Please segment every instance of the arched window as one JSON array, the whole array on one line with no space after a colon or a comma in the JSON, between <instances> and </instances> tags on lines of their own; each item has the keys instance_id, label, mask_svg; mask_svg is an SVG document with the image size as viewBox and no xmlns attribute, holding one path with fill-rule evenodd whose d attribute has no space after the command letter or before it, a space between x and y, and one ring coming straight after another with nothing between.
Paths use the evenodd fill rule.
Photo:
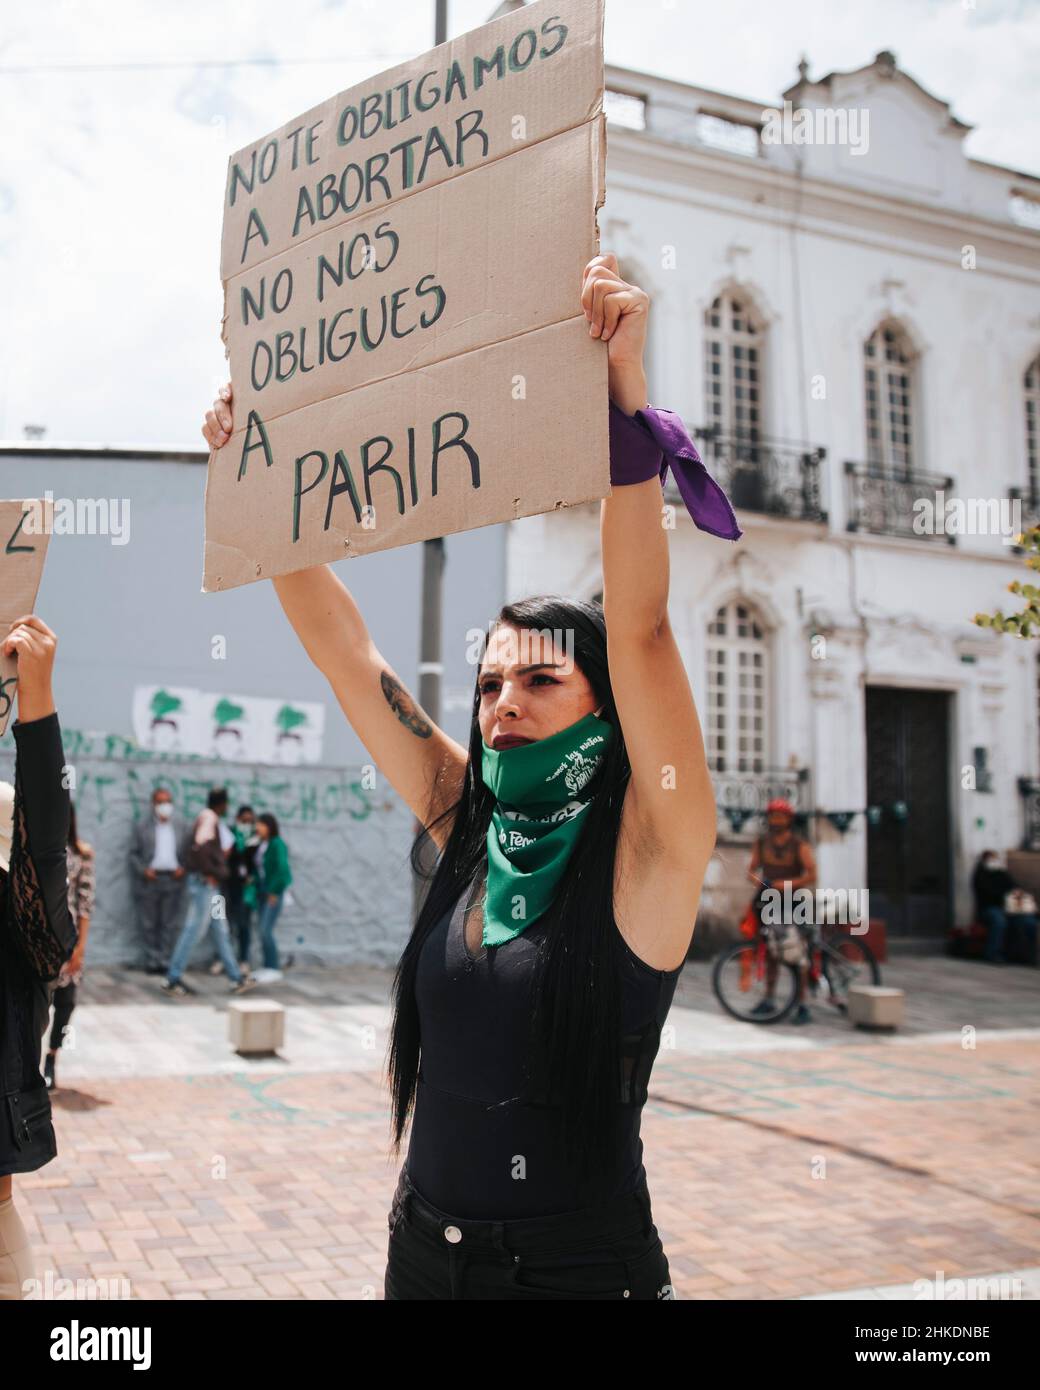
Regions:
<instances>
[{"instance_id":1,"label":"arched window","mask_svg":"<svg viewBox=\"0 0 1040 1390\"><path fill-rule=\"evenodd\" d=\"M1024 377L1026 440L1029 500L1034 509L1040 500L1040 353L1027 367Z\"/></svg>"},{"instance_id":2,"label":"arched window","mask_svg":"<svg viewBox=\"0 0 1040 1390\"><path fill-rule=\"evenodd\" d=\"M764 345L764 331L757 321L749 304L735 292L727 290L718 295L705 314L705 425L717 427L718 436L745 444L758 444L763 426L762 362Z\"/></svg>"},{"instance_id":3,"label":"arched window","mask_svg":"<svg viewBox=\"0 0 1040 1390\"><path fill-rule=\"evenodd\" d=\"M707 651L708 665L708 704L706 726L706 739L709 768L714 772L743 773L762 772L769 767L769 642L764 626L754 608L742 599L734 599L719 608L708 629Z\"/></svg>"},{"instance_id":4,"label":"arched window","mask_svg":"<svg viewBox=\"0 0 1040 1390\"><path fill-rule=\"evenodd\" d=\"M913 428L915 372L915 355L907 335L896 323L883 323L877 327L865 344L865 391L868 462L908 475L914 467Z\"/></svg>"}]
</instances>

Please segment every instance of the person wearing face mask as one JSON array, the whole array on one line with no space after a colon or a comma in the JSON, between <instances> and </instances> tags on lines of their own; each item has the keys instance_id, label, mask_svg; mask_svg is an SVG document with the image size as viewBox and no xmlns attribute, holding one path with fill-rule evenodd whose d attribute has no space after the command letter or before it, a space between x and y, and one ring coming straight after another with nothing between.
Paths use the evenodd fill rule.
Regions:
<instances>
[{"instance_id":1,"label":"person wearing face mask","mask_svg":"<svg viewBox=\"0 0 1040 1390\"><path fill-rule=\"evenodd\" d=\"M69 834L69 798L64 751L52 688L56 636L36 615L18 618L0 644L4 654L17 659L14 786L0 782L0 1300L20 1300L32 1291L34 1264L27 1234L14 1200L13 1175L38 1171L57 1155L49 1092L40 1071L41 1048L54 986L76 945L77 931L69 910L66 850Z\"/></svg>"},{"instance_id":2,"label":"person wearing face mask","mask_svg":"<svg viewBox=\"0 0 1040 1390\"><path fill-rule=\"evenodd\" d=\"M257 823L259 842L255 856L257 909L263 959L263 975L257 975L262 982L271 983L281 978L282 969L291 967L294 958L290 955L286 955L284 962L280 961L274 930L293 879L286 842L281 836L278 822L274 815L266 813L259 815Z\"/></svg>"},{"instance_id":3,"label":"person wearing face mask","mask_svg":"<svg viewBox=\"0 0 1040 1390\"><path fill-rule=\"evenodd\" d=\"M228 858L234 844L234 837L224 821L228 806L228 791L223 787L210 789L206 806L195 819L189 838L187 853L188 875L188 909L160 989L168 997L181 999L196 992L193 988L185 984L182 978L198 939L207 928L229 980L229 993L243 994L256 986L253 977L237 963L231 946L225 892L229 875Z\"/></svg>"},{"instance_id":4,"label":"person wearing face mask","mask_svg":"<svg viewBox=\"0 0 1040 1390\"><path fill-rule=\"evenodd\" d=\"M985 850L980 856L973 874L972 882L977 918L986 928L986 944L982 958L990 963L1010 963L1019 953L1025 963L1035 964L1037 959L1037 923L1035 905L1031 897L1018 887L1000 855L995 850ZM1021 939L1021 946L1012 953L1008 927L1014 927L1014 935Z\"/></svg>"},{"instance_id":5,"label":"person wearing face mask","mask_svg":"<svg viewBox=\"0 0 1040 1390\"><path fill-rule=\"evenodd\" d=\"M702 532L732 540L741 534L728 499L707 473L678 414L648 405L643 357L650 298L621 277L616 257L604 253L586 264L575 308L606 347L611 493L600 505L604 603L547 594L509 603L492 619L480 653L467 746L457 743L427 717L380 654L351 594L328 565L274 579L282 608L378 768L424 827L413 847L413 867L420 873L430 844L438 851L413 929L397 967L389 1061L394 1152L411 1121L408 1149L391 1205L384 1295L389 1299L670 1299L669 1264L653 1219L640 1138L640 1118L665 1019L690 946L705 870L715 844L716 808L695 703L668 615L669 561L661 482L670 466L689 515ZM227 386L202 428L220 467L234 424Z\"/></svg>"},{"instance_id":6,"label":"person wearing face mask","mask_svg":"<svg viewBox=\"0 0 1040 1390\"><path fill-rule=\"evenodd\" d=\"M256 870L256 852L260 842L253 807L243 804L237 811L235 823L232 828L233 844L228 856L229 875L227 885L228 918L233 931L240 968L245 974L249 969L252 919L255 903L255 893L250 890L255 886Z\"/></svg>"},{"instance_id":7,"label":"person wearing face mask","mask_svg":"<svg viewBox=\"0 0 1040 1390\"><path fill-rule=\"evenodd\" d=\"M182 921L186 867L186 828L175 810L170 790L158 786L152 793L150 817L133 825L129 858L146 973L154 975L164 974L174 935Z\"/></svg>"}]
</instances>

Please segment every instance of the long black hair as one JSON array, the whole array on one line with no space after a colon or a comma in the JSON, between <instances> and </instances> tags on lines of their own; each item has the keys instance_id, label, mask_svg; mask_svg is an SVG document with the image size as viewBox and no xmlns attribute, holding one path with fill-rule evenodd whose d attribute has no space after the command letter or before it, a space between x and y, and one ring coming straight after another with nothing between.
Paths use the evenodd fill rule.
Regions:
<instances>
[{"instance_id":1,"label":"long black hair","mask_svg":"<svg viewBox=\"0 0 1040 1390\"><path fill-rule=\"evenodd\" d=\"M503 606L494 624L564 634L573 642L573 659L592 686L601 717L615 728L603 762L589 786L591 802L541 934L534 973L528 1074L532 1098L549 1105L567 1156L594 1186L596 1162L616 1144L615 1106L622 1093L621 1032L621 974L624 963L623 943L613 918L613 876L622 805L631 770L610 683L605 619L600 603L543 595ZM478 664L466 766L460 800L417 835L411 851L412 867L429 885L393 982L394 1013L388 1056L392 1101L392 1151L398 1153L415 1094L420 1052L420 1030L415 988L419 956L426 938L483 867L494 798L482 777L482 739L478 719L480 700ZM424 851L428 856L431 827L453 815L452 829L431 873L423 871Z\"/></svg>"}]
</instances>

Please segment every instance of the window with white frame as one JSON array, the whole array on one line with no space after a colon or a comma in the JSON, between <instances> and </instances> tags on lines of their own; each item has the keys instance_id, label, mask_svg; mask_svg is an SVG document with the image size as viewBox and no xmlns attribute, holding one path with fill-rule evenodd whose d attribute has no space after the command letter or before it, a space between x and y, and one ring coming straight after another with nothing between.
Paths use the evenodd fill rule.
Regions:
<instances>
[{"instance_id":1,"label":"window with white frame","mask_svg":"<svg viewBox=\"0 0 1040 1390\"><path fill-rule=\"evenodd\" d=\"M705 398L706 426L717 426L719 436L737 439L744 443L758 443L763 422L762 369L764 333L746 300L732 291L723 291L714 301L705 314Z\"/></svg>"},{"instance_id":2,"label":"window with white frame","mask_svg":"<svg viewBox=\"0 0 1040 1390\"><path fill-rule=\"evenodd\" d=\"M769 765L769 643L767 633L754 607L739 598L720 607L708 628L707 649L708 673L708 704L706 724L707 755L710 771L722 773L753 773L765 771Z\"/></svg>"},{"instance_id":3,"label":"window with white frame","mask_svg":"<svg viewBox=\"0 0 1040 1390\"><path fill-rule=\"evenodd\" d=\"M627 128L638 130L646 130L647 101L645 96L633 94L612 89L606 88L604 92L603 109L608 121Z\"/></svg>"},{"instance_id":4,"label":"window with white frame","mask_svg":"<svg viewBox=\"0 0 1040 1390\"><path fill-rule=\"evenodd\" d=\"M1040 353L1027 367L1024 377L1026 440L1029 500L1034 507L1040 497Z\"/></svg>"},{"instance_id":5,"label":"window with white frame","mask_svg":"<svg viewBox=\"0 0 1040 1390\"><path fill-rule=\"evenodd\" d=\"M711 147L750 157L757 157L761 150L761 127L756 123L739 121L701 111L696 114L695 126L700 142Z\"/></svg>"},{"instance_id":6,"label":"window with white frame","mask_svg":"<svg viewBox=\"0 0 1040 1390\"><path fill-rule=\"evenodd\" d=\"M902 473L910 473L913 467L913 417L915 374L914 352L908 337L897 324L887 323L878 326L865 344L865 393L868 461Z\"/></svg>"}]
</instances>

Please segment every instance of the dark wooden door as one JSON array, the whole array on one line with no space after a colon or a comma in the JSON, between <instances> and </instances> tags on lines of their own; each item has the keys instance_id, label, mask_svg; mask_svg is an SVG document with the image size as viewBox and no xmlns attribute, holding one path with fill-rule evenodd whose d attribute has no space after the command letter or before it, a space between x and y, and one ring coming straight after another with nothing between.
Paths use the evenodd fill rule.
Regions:
<instances>
[{"instance_id":1,"label":"dark wooden door","mask_svg":"<svg viewBox=\"0 0 1040 1390\"><path fill-rule=\"evenodd\" d=\"M946 693L887 687L868 687L866 693L867 806L881 807L880 823L868 826L868 883L871 915L884 918L892 935L915 936L941 935L948 930L952 922L950 807L950 696ZM900 802L905 808L905 819L900 819Z\"/></svg>"}]
</instances>

